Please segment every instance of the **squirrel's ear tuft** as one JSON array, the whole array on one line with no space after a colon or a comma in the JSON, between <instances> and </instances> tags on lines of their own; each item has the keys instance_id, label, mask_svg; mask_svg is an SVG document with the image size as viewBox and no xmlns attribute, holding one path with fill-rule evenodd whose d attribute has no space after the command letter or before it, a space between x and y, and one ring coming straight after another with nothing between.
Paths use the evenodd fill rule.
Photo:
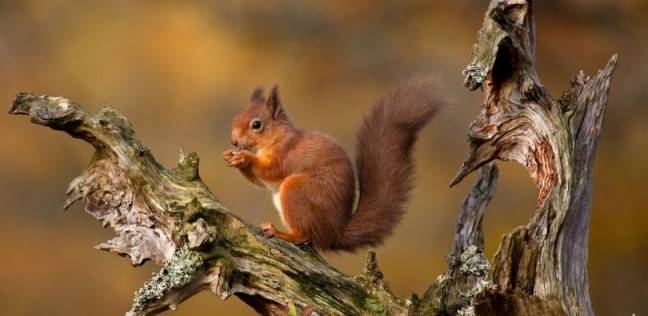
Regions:
<instances>
[{"instance_id":1,"label":"squirrel's ear tuft","mask_svg":"<svg viewBox=\"0 0 648 316\"><path fill-rule=\"evenodd\" d=\"M264 93L264 89L262 87L258 87L254 89L250 97L250 101L254 104L263 104L266 102Z\"/></svg>"},{"instance_id":2,"label":"squirrel's ear tuft","mask_svg":"<svg viewBox=\"0 0 648 316\"><path fill-rule=\"evenodd\" d=\"M283 114L283 109L281 101L279 97L278 89L278 85L274 85L271 90L270 94L265 102L265 104L268 110L271 114L273 118L274 119L275 119L282 116Z\"/></svg>"}]
</instances>

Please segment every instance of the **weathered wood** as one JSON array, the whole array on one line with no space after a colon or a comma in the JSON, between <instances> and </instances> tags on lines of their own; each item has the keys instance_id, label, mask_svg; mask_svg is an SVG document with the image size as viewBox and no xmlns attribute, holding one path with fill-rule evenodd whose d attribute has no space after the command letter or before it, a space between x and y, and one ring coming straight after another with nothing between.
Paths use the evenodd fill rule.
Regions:
<instances>
[{"instance_id":1,"label":"weathered wood","mask_svg":"<svg viewBox=\"0 0 648 316\"><path fill-rule=\"evenodd\" d=\"M552 99L542 85L534 68L535 38L531 2L522 0L491 0L473 51L473 60L465 71L465 85L473 90L481 88L485 94L480 113L469 129L470 153L451 185L456 184L468 174L480 168L480 175L462 205L447 272L438 277L422 297L398 298L391 291L378 267L374 252L369 254L364 270L356 277L344 275L326 263L313 248L301 248L281 240L265 238L259 231L234 215L218 201L200 178L198 154L181 152L178 166L171 170L164 168L139 141L126 118L108 107L94 116L65 98L19 93L9 113L31 116L32 122L63 131L94 146L95 153L88 168L69 185L65 208L80 199L85 202L87 212L115 231L116 237L96 247L129 258L134 266L150 260L163 268L137 292L129 315L151 315L170 309L202 290L209 290L223 299L235 295L263 315L296 315L306 310L321 315L563 315L592 315L587 282L587 242L590 212L592 165L606 105L610 79L616 64L616 56L593 78L578 73L569 90L558 100ZM481 224L488 203L495 193L498 172L495 159L518 162L527 168L539 191L538 206L529 223L504 236L491 266L483 255L483 233Z\"/></svg>"},{"instance_id":2,"label":"weathered wood","mask_svg":"<svg viewBox=\"0 0 648 316\"><path fill-rule=\"evenodd\" d=\"M519 0L491 1L474 47L472 63L465 70L465 85L473 90L481 87L485 94L481 111L470 127L469 134L472 150L452 183L456 183L476 168L495 159L515 161L526 167L539 190L538 207L530 223L504 236L494 260L491 273L492 281L501 292L534 296L546 301L559 300L565 312L571 315L593 315L588 289L587 272L587 242L590 213L592 164L606 106L610 80L616 65L616 54L612 57L606 67L593 78L578 74L571 87L559 100L554 100L541 84L535 69L535 30L531 1Z\"/></svg>"}]
</instances>

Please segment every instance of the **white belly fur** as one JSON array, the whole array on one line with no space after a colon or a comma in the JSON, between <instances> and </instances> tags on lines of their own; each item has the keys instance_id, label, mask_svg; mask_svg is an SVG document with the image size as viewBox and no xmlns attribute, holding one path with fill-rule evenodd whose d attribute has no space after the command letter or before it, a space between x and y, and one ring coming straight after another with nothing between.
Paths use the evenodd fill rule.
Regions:
<instances>
[{"instance_id":1,"label":"white belly fur","mask_svg":"<svg viewBox=\"0 0 648 316\"><path fill-rule=\"evenodd\" d=\"M284 218L283 211L281 203L280 191L272 190L272 197L273 203L278 212L280 217L283 224L286 225L285 219Z\"/></svg>"}]
</instances>

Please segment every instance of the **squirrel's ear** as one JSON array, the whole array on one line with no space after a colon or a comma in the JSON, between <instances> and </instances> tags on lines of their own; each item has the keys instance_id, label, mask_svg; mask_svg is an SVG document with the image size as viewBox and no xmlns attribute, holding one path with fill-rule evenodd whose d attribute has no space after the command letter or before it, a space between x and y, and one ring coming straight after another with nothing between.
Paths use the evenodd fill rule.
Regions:
<instances>
[{"instance_id":1,"label":"squirrel's ear","mask_svg":"<svg viewBox=\"0 0 648 316\"><path fill-rule=\"evenodd\" d=\"M254 89L250 97L250 101L254 104L263 104L266 102L264 93L264 89L262 87L258 87Z\"/></svg>"},{"instance_id":2,"label":"squirrel's ear","mask_svg":"<svg viewBox=\"0 0 648 316\"><path fill-rule=\"evenodd\" d=\"M274 119L275 119L281 116L283 112L283 109L281 101L279 97L278 90L278 86L274 85L271 90L270 94L265 102L265 104L268 110L271 114L273 118Z\"/></svg>"}]
</instances>

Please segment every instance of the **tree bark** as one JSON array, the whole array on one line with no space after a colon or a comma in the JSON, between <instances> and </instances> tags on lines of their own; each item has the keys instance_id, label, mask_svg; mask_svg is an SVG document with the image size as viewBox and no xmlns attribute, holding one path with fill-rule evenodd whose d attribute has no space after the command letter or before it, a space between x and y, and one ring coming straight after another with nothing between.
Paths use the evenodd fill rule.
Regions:
<instances>
[{"instance_id":1,"label":"tree bark","mask_svg":"<svg viewBox=\"0 0 648 316\"><path fill-rule=\"evenodd\" d=\"M616 54L594 78L578 73L569 90L555 101L543 87L534 68L535 38L531 2L522 0L492 0L473 50L473 60L465 71L465 85L473 90L481 88L485 94L481 110L469 129L470 153L451 185L456 184L468 174L479 169L480 175L461 207L453 249L448 258L448 271L437 278L422 297L398 298L391 292L377 264L375 254L371 251L363 271L355 277L342 274L323 260L314 249L264 237L259 231L234 215L212 194L200 178L198 154L181 152L178 166L171 170L164 168L138 140L128 120L110 107L93 116L66 98L19 93L9 113L29 115L33 122L63 131L94 146L95 153L88 168L71 183L67 193L66 208L79 199L85 202L87 212L115 231L116 237L96 247L127 257L136 267L149 259L163 268L136 293L129 315L153 315L176 306L202 290L209 290L224 299L235 295L262 315L296 315L310 310L319 315L542 315L592 315L587 276L587 243L590 213L592 165L606 105L610 79L616 64ZM539 190L538 206L529 223L504 236L491 266L483 255L483 234L481 224L488 203L495 193L497 174L496 159L516 161L526 167Z\"/></svg>"}]
</instances>

